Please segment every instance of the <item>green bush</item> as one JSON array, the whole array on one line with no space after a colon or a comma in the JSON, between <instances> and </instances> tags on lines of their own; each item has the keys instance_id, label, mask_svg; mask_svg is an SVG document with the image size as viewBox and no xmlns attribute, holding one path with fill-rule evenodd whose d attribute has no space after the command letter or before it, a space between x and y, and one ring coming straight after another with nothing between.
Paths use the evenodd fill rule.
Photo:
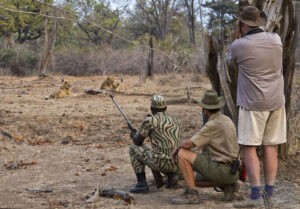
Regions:
<instances>
[{"instance_id":1,"label":"green bush","mask_svg":"<svg viewBox=\"0 0 300 209\"><path fill-rule=\"evenodd\" d=\"M6 68L9 67L12 60L16 55L16 51L12 49L8 48L4 48L0 49L0 67Z\"/></svg>"},{"instance_id":2,"label":"green bush","mask_svg":"<svg viewBox=\"0 0 300 209\"><path fill-rule=\"evenodd\" d=\"M21 75L32 75L36 73L37 71L39 60L39 56L27 47L22 48L20 47L17 47L13 48L4 48L0 49L0 67L6 69L10 69L12 75L19 75L18 71L22 71Z\"/></svg>"},{"instance_id":3,"label":"green bush","mask_svg":"<svg viewBox=\"0 0 300 209\"><path fill-rule=\"evenodd\" d=\"M23 61L24 62L26 67L29 68L37 68L39 60L38 56L37 55L32 53L33 52L25 52L22 57Z\"/></svg>"}]
</instances>

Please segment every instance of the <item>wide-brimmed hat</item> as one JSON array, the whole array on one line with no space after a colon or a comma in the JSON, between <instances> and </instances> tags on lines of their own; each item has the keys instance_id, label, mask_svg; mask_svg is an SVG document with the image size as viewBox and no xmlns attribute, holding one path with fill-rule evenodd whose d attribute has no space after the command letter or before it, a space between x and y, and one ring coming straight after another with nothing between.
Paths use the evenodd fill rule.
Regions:
<instances>
[{"instance_id":1,"label":"wide-brimmed hat","mask_svg":"<svg viewBox=\"0 0 300 209\"><path fill-rule=\"evenodd\" d=\"M266 24L267 18L266 14L262 11L260 11L257 7L253 6L247 6L243 7L237 19L246 24L249 26L256 27L264 26Z\"/></svg>"},{"instance_id":2,"label":"wide-brimmed hat","mask_svg":"<svg viewBox=\"0 0 300 209\"><path fill-rule=\"evenodd\" d=\"M224 106L225 104L224 98L222 97L218 97L218 95L216 91L212 90L207 90L204 95L202 99L198 100L198 102L200 105L202 107L206 109L218 109Z\"/></svg>"}]
</instances>

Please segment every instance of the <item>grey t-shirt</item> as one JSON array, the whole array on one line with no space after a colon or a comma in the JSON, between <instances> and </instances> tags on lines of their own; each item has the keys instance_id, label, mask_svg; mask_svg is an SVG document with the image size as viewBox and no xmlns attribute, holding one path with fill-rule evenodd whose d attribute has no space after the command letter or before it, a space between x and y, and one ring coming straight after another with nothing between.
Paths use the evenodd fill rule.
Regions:
<instances>
[{"instance_id":1,"label":"grey t-shirt","mask_svg":"<svg viewBox=\"0 0 300 209\"><path fill-rule=\"evenodd\" d=\"M280 108L285 104L284 91L284 85L282 67L282 45L280 37L276 33L261 32L249 35L248 35L234 41L229 49L228 60L230 64L236 64L239 70L237 92L237 105L250 110L263 111L272 111Z\"/></svg>"}]
</instances>

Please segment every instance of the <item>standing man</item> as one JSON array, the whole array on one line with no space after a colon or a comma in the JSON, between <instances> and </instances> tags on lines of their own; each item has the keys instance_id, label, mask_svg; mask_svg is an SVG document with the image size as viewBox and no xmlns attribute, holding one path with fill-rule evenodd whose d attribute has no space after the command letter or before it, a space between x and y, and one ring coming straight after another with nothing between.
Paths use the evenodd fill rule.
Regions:
<instances>
[{"instance_id":1,"label":"standing man","mask_svg":"<svg viewBox=\"0 0 300 209\"><path fill-rule=\"evenodd\" d=\"M145 165L151 168L153 173L156 185L159 189L163 184L162 179L156 179L161 177L160 172L167 175L167 188L176 187L178 180L176 175L178 170L178 166L176 161L172 159L172 152L178 147L181 142L181 123L176 119L170 116L165 113L167 107L163 96L159 95L154 95L151 100L151 110L152 114L147 116L138 131L132 131L130 135L133 140L134 144L130 146L129 152L132 165L137 178L137 183L134 187L130 189L130 192L135 193L147 193L149 190L146 179L145 170ZM144 138L149 137L151 141L151 149L144 144Z\"/></svg>"},{"instance_id":2,"label":"standing man","mask_svg":"<svg viewBox=\"0 0 300 209\"><path fill-rule=\"evenodd\" d=\"M212 90L208 90L200 101L198 102L203 109L204 118L208 118L208 120L205 124L191 139L183 140L178 149L173 154L174 159L178 158L179 166L183 175L187 187L182 196L174 198L170 201L174 204L197 204L201 203L198 191L195 188L195 182L194 171L198 172L201 176L201 181L209 181L215 184L223 186L224 194L222 200L227 201L233 199L234 192L238 189L239 186L237 182L239 177L239 173L238 171L231 173L231 168L233 161L238 157L239 147L237 143L236 129L231 119L220 112L220 110L225 104L223 97L218 97L217 93ZM202 153L198 152L199 153L190 150L195 147L204 148Z\"/></svg>"},{"instance_id":3,"label":"standing man","mask_svg":"<svg viewBox=\"0 0 300 209\"><path fill-rule=\"evenodd\" d=\"M263 205L262 193L265 191L268 197L272 198L278 165L277 150L277 145L286 142L286 120L284 90L283 74L282 69L282 43L278 34L266 32L261 28L263 22L260 11L256 7L248 6L243 8L238 18L237 27L238 33L241 37L233 42L229 50L228 58L229 64L238 66L237 104L239 108L238 135L238 142L243 148L244 159L251 186L251 192L250 199L234 206L239 208L248 207L254 207ZM256 151L258 146L263 146L263 166L265 181L264 190L260 186L260 163Z\"/></svg>"}]
</instances>

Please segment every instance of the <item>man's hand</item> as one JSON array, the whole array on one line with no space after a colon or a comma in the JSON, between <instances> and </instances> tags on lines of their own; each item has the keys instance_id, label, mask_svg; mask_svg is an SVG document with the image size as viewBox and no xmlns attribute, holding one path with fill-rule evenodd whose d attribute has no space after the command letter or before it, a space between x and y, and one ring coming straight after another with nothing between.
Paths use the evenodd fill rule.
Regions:
<instances>
[{"instance_id":1,"label":"man's hand","mask_svg":"<svg viewBox=\"0 0 300 209\"><path fill-rule=\"evenodd\" d=\"M137 138L138 135L138 131L135 129L134 129L130 132L130 136L133 140Z\"/></svg>"},{"instance_id":2,"label":"man's hand","mask_svg":"<svg viewBox=\"0 0 300 209\"><path fill-rule=\"evenodd\" d=\"M135 129L134 129L130 132L130 136L132 139L134 144L138 146L142 146L144 142L144 140L145 138L139 134L137 130Z\"/></svg>"},{"instance_id":3,"label":"man's hand","mask_svg":"<svg viewBox=\"0 0 300 209\"><path fill-rule=\"evenodd\" d=\"M241 30L241 25L239 20L237 20L235 25L235 29L231 34L231 40L233 43L233 41L242 37Z\"/></svg>"}]
</instances>

